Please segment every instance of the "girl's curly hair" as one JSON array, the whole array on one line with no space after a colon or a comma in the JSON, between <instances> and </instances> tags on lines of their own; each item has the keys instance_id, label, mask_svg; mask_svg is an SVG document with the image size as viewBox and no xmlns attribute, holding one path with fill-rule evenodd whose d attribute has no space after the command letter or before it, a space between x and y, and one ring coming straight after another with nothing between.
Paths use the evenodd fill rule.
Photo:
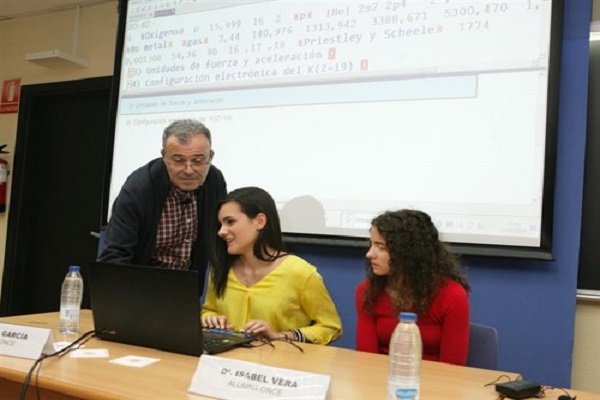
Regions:
<instances>
[{"instance_id":1,"label":"girl's curly hair","mask_svg":"<svg viewBox=\"0 0 600 400\"><path fill-rule=\"evenodd\" d=\"M426 313L436 292L443 284L446 277L453 279L469 291L470 287L465 276L461 272L457 256L451 253L446 245L440 241L438 232L429 215L423 212L415 210L401 210L397 211L388 211L374 218L371 224L372 228L376 228L386 242L386 247L390 257L389 261L390 273L386 276L377 276L373 273L370 261L367 261L366 271L368 283L363 300L363 304L366 311L372 313L377 299L380 293L385 289L391 298L394 310L397 314L402 310L413 310L418 313Z\"/></svg>"}]
</instances>

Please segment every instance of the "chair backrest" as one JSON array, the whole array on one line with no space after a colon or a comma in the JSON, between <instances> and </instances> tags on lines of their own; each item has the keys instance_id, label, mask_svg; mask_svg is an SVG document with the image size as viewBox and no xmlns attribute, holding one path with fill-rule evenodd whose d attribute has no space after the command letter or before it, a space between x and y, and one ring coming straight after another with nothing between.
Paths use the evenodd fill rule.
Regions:
<instances>
[{"instance_id":1,"label":"chair backrest","mask_svg":"<svg viewBox=\"0 0 600 400\"><path fill-rule=\"evenodd\" d=\"M483 325L474 323L470 323L469 349L468 354L467 366L471 367L487 369L497 369L498 363L498 333L496 329L490 326Z\"/></svg>"},{"instance_id":2,"label":"chair backrest","mask_svg":"<svg viewBox=\"0 0 600 400\"><path fill-rule=\"evenodd\" d=\"M104 228L101 228L98 234L97 233L98 243L97 252L97 256L99 256L104 247L105 241L106 231L106 227L102 227Z\"/></svg>"}]
</instances>

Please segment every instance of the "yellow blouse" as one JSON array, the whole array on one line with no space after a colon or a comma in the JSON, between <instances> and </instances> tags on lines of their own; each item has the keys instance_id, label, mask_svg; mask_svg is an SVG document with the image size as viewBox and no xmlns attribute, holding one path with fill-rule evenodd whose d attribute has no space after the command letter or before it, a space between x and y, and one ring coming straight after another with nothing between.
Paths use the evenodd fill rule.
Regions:
<instances>
[{"instance_id":1,"label":"yellow blouse","mask_svg":"<svg viewBox=\"0 0 600 400\"><path fill-rule=\"evenodd\" d=\"M212 279L209 280L208 289L201 316L225 315L229 323L233 324L236 330L242 329L249 320L256 319L268 321L272 329L281 332L299 328L308 341L317 344L327 344L341 336L342 328L340 317L319 273L314 266L296 256L288 255L280 265L251 287L247 287L239 281L231 268L228 275L226 290L222 298L217 298Z\"/></svg>"}]
</instances>

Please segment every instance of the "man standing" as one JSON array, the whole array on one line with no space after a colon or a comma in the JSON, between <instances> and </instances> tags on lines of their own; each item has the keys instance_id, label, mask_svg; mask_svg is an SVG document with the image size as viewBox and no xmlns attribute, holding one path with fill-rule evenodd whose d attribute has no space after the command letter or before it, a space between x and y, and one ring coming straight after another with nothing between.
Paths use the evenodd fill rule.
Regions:
<instances>
[{"instance_id":1,"label":"man standing","mask_svg":"<svg viewBox=\"0 0 600 400\"><path fill-rule=\"evenodd\" d=\"M155 266L177 269L191 269L199 271L203 285L207 261L208 242L217 233L217 204L226 194L226 183L220 170L211 164L213 154L210 130L198 121L185 119L173 122L163 132L161 158L155 159L133 172L127 179L114 203L110 220L106 230L104 245L98 257L99 261Z\"/></svg>"}]
</instances>

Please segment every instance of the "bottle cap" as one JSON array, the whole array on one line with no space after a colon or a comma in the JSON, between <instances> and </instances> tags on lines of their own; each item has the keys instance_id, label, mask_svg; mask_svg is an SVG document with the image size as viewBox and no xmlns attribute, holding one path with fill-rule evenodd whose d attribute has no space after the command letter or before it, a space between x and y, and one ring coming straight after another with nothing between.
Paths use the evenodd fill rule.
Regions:
<instances>
[{"instance_id":1,"label":"bottle cap","mask_svg":"<svg viewBox=\"0 0 600 400\"><path fill-rule=\"evenodd\" d=\"M80 266L74 265L70 266L69 267L69 271L80 271Z\"/></svg>"},{"instance_id":2,"label":"bottle cap","mask_svg":"<svg viewBox=\"0 0 600 400\"><path fill-rule=\"evenodd\" d=\"M406 312L401 312L400 316L400 320L409 321L414 321L416 322L418 318L416 313Z\"/></svg>"}]
</instances>

